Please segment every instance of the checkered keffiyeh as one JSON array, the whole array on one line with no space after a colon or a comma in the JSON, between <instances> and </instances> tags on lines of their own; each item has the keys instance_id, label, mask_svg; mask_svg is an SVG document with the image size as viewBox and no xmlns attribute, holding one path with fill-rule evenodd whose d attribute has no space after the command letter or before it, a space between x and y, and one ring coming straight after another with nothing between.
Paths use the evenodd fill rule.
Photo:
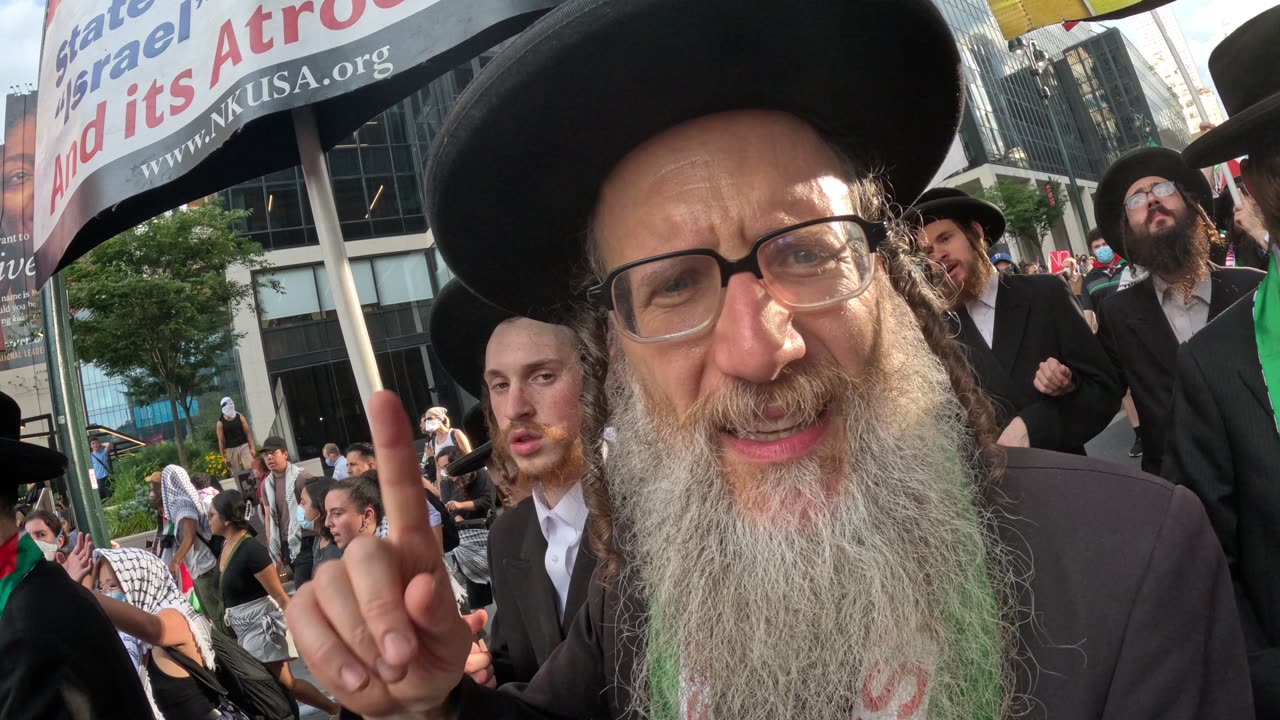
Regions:
<instances>
[{"instance_id":1,"label":"checkered keffiyeh","mask_svg":"<svg viewBox=\"0 0 1280 720\"><path fill-rule=\"evenodd\" d=\"M212 669L214 665L214 654L211 642L211 626L208 619L196 612L183 597L163 561L145 550L133 548L99 549L94 551L94 556L106 559L119 580L122 590L130 604L150 614L156 614L165 609L172 609L181 613L187 620L205 666Z\"/></svg>"},{"instance_id":2,"label":"checkered keffiyeh","mask_svg":"<svg viewBox=\"0 0 1280 720\"><path fill-rule=\"evenodd\" d=\"M200 523L202 536L206 534L208 506L199 495L185 470L177 465L168 465L161 472L161 497L165 516L171 520L178 517L180 511L188 509L195 512L196 516L203 519Z\"/></svg>"}]
</instances>

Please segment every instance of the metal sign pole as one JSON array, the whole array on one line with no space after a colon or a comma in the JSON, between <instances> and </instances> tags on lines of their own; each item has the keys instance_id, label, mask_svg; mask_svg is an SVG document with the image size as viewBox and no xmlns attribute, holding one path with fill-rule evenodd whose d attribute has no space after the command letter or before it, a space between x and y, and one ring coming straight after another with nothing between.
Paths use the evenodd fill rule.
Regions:
<instances>
[{"instance_id":1,"label":"metal sign pole","mask_svg":"<svg viewBox=\"0 0 1280 720\"><path fill-rule=\"evenodd\" d=\"M41 290L41 302L45 331L45 347L49 381L54 411L54 419L62 452L68 457L67 478L68 491L81 530L89 532L96 547L107 548L111 544L96 484L91 476L91 461L89 455L86 422L78 363L70 330L70 316L64 275L60 272L54 275Z\"/></svg>"},{"instance_id":2,"label":"metal sign pole","mask_svg":"<svg viewBox=\"0 0 1280 720\"><path fill-rule=\"evenodd\" d=\"M293 110L294 126L304 177L330 289L358 390L366 407L373 393L383 388L342 235L324 154L320 142L314 114L310 105Z\"/></svg>"}]
</instances>

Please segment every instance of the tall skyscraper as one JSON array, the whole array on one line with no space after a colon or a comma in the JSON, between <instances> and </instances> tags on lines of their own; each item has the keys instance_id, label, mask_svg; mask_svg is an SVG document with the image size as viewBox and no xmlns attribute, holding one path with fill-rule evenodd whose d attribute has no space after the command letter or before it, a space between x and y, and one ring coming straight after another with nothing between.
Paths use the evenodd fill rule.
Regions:
<instances>
[{"instance_id":1,"label":"tall skyscraper","mask_svg":"<svg viewBox=\"0 0 1280 720\"><path fill-rule=\"evenodd\" d=\"M1134 43L1142 55L1174 92L1181 106L1190 134L1199 133L1202 121L1220 125L1224 120L1224 115L1215 93L1202 80L1174 10L1169 5L1156 10L1170 39L1167 44L1150 13L1141 13L1125 20L1121 25L1122 29ZM1203 119L1195 105L1192 93L1198 93L1208 117ZM1184 78L1178 67L1174 52L1180 56L1189 77Z\"/></svg>"}]
</instances>

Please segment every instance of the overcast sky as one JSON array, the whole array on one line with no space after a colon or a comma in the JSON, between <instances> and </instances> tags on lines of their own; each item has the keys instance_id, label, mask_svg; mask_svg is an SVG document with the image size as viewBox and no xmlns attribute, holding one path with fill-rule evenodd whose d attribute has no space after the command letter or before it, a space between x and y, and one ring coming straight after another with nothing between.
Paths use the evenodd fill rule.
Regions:
<instances>
[{"instance_id":1,"label":"overcast sky","mask_svg":"<svg viewBox=\"0 0 1280 720\"><path fill-rule=\"evenodd\" d=\"M3 118L3 97L13 85L36 82L44 0L0 0L0 82L0 118ZM1207 71L1207 62L1210 52L1221 38L1247 20L1266 9L1280 4L1280 0L1176 0L1172 3L1204 81L1210 83L1211 79ZM1124 22L1117 25L1124 31ZM82 3L96 0L77 0Z\"/></svg>"}]
</instances>

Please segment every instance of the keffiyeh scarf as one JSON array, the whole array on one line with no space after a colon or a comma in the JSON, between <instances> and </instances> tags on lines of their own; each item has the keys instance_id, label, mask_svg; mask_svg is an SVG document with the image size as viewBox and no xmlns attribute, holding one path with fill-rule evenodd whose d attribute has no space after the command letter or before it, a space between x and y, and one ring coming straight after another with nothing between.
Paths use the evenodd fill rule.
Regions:
<instances>
[{"instance_id":1,"label":"keffiyeh scarf","mask_svg":"<svg viewBox=\"0 0 1280 720\"><path fill-rule=\"evenodd\" d=\"M128 603L154 616L164 609L174 609L185 617L196 643L202 663L210 670L214 669L214 654L211 635L211 623L183 599L165 564L153 554L137 548L94 549L94 558L104 558L110 563ZM152 647L140 639L121 633L121 638L136 664L140 680L157 720L165 720L154 700L144 659Z\"/></svg>"}]
</instances>

